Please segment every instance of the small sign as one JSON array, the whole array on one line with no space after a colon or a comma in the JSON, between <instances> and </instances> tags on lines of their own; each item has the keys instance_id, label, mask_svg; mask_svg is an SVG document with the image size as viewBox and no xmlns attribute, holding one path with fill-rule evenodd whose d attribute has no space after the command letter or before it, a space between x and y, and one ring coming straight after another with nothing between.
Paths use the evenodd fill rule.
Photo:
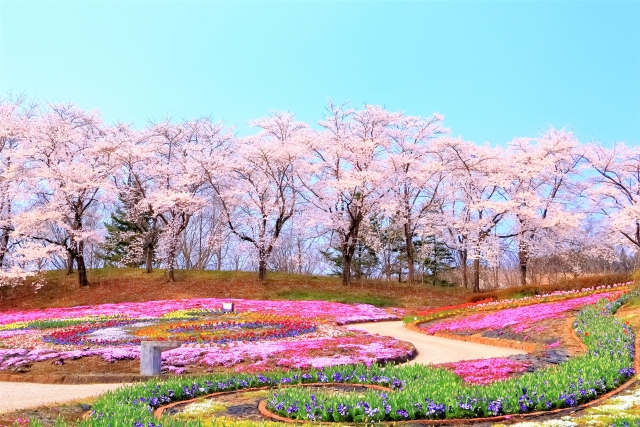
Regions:
<instances>
[{"instance_id":1,"label":"small sign","mask_svg":"<svg viewBox=\"0 0 640 427\"><path fill-rule=\"evenodd\" d=\"M222 311L225 312L233 312L234 310L234 303L222 303Z\"/></svg>"}]
</instances>

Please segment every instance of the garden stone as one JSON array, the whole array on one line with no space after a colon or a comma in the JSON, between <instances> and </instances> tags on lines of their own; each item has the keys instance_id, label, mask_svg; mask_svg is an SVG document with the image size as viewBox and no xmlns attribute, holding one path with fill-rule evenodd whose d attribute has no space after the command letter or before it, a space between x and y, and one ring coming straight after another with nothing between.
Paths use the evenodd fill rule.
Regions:
<instances>
[{"instance_id":1,"label":"garden stone","mask_svg":"<svg viewBox=\"0 0 640 427\"><path fill-rule=\"evenodd\" d=\"M145 376L151 376L160 375L161 371L161 352L177 348L181 346L183 342L175 341L141 341L140 358L140 375Z\"/></svg>"}]
</instances>

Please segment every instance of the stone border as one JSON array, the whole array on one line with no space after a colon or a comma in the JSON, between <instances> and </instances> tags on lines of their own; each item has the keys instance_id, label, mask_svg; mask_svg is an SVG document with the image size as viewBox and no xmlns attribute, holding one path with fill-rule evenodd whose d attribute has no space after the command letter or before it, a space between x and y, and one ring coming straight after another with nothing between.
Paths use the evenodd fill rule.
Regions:
<instances>
[{"instance_id":1,"label":"stone border","mask_svg":"<svg viewBox=\"0 0 640 427\"><path fill-rule=\"evenodd\" d=\"M154 412L154 417L160 421L165 410L176 406L193 402L197 400L238 393L275 389L279 387L284 387L288 388L295 387L306 387L319 386L328 387L332 386L363 387L376 390L392 392L392 390L387 387L371 384L347 383L304 383L300 384L293 384L291 385L287 384L279 386L271 386L257 387L212 393L210 394L187 400L179 401L157 408Z\"/></svg>"},{"instance_id":2,"label":"stone border","mask_svg":"<svg viewBox=\"0 0 640 427\"><path fill-rule=\"evenodd\" d=\"M386 421L375 423L385 425L411 425L418 424L431 426L469 424L473 424L486 422L520 420L556 414L557 415L573 413L579 410L583 410L600 403L605 400L625 390L638 380L634 377L617 388L603 395L596 399L578 406L530 413L505 415L481 418L443 419L434 420L428 419L420 419L401 421ZM294 424L300 424L309 423L309 420L301 420L286 418L271 412L266 408L266 401L262 400L258 406L259 413L269 419L285 423ZM312 422L313 424L330 425L338 425L338 422ZM348 423L351 424L365 424L363 423Z\"/></svg>"}]
</instances>

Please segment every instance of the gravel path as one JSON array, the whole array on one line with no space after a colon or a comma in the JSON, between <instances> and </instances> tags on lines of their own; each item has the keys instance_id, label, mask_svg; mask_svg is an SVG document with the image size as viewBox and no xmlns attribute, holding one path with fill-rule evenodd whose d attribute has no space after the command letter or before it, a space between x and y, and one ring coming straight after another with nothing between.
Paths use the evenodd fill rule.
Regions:
<instances>
[{"instance_id":1,"label":"gravel path","mask_svg":"<svg viewBox=\"0 0 640 427\"><path fill-rule=\"evenodd\" d=\"M94 384L72 385L48 384L42 384L18 382L0 382L0 413L9 412L16 410L67 402L75 400L99 395L122 386L124 384Z\"/></svg>"},{"instance_id":2,"label":"gravel path","mask_svg":"<svg viewBox=\"0 0 640 427\"><path fill-rule=\"evenodd\" d=\"M497 357L503 357L518 354L527 354L522 351L436 337L411 331L405 328L402 321L352 324L350 329L360 329L372 333L389 336L413 343L418 351L417 357L408 363L432 364ZM98 395L117 388L124 384L103 384L69 385L41 384L13 382L0 382L0 413L21 409L66 402Z\"/></svg>"},{"instance_id":3,"label":"gravel path","mask_svg":"<svg viewBox=\"0 0 640 427\"><path fill-rule=\"evenodd\" d=\"M509 356L527 353L521 350L498 347L475 343L448 339L415 332L405 328L402 321L367 323L349 325L348 328L364 330L370 333L389 336L413 343L418 352L417 357L408 363L434 364L480 359Z\"/></svg>"}]
</instances>

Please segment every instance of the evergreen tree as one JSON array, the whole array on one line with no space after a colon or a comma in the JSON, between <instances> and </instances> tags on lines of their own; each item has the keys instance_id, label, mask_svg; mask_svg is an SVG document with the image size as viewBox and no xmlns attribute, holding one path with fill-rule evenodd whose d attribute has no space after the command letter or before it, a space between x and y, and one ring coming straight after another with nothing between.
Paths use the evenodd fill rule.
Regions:
<instances>
[{"instance_id":1,"label":"evergreen tree","mask_svg":"<svg viewBox=\"0 0 640 427\"><path fill-rule=\"evenodd\" d=\"M434 236L427 236L416 242L417 250L423 253L424 257L422 262L424 269L424 277L434 285L439 284L449 284L439 279L439 274L450 269L456 264L452 253L445 243L441 241Z\"/></svg>"},{"instance_id":2,"label":"evergreen tree","mask_svg":"<svg viewBox=\"0 0 640 427\"><path fill-rule=\"evenodd\" d=\"M351 275L357 280L365 279L370 277L379 264L379 260L376 253L373 249L362 242L357 242L356 248L352 262ZM339 248L332 248L320 252L332 269L331 275L341 276L343 272L343 258Z\"/></svg>"},{"instance_id":3,"label":"evergreen tree","mask_svg":"<svg viewBox=\"0 0 640 427\"><path fill-rule=\"evenodd\" d=\"M122 192L119 197L121 204L110 216L111 222L105 225L107 233L102 249L101 258L105 260L107 265L112 266L116 266L139 267L145 264L147 257L147 251L152 250L149 245L145 245L144 240L144 233L150 226L151 219L147 212L137 216L133 212L134 201Z\"/></svg>"}]
</instances>

